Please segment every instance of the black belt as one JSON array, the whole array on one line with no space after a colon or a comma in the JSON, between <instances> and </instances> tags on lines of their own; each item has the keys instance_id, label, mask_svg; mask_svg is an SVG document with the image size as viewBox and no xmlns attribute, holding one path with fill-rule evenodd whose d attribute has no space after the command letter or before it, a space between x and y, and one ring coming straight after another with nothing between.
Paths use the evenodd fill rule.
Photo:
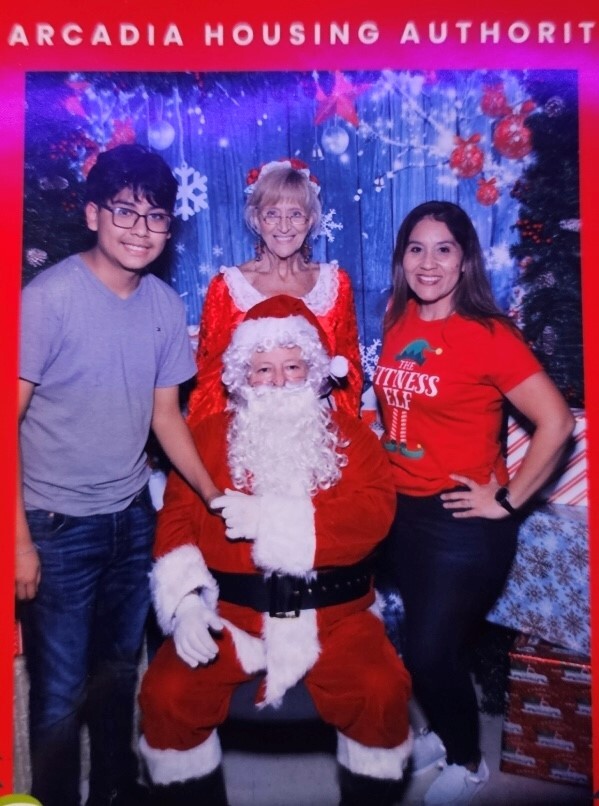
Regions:
<instances>
[{"instance_id":1,"label":"black belt","mask_svg":"<svg viewBox=\"0 0 599 806\"><path fill-rule=\"evenodd\" d=\"M291 575L273 573L268 577L251 574L225 572L209 569L219 586L219 599L232 604L249 607L258 612L268 612L270 616L279 618L298 617L301 610L321 608L353 601L367 594L371 588L372 578L372 560L369 558L355 565L327 570L319 571L314 579L308 580Z\"/></svg>"}]
</instances>

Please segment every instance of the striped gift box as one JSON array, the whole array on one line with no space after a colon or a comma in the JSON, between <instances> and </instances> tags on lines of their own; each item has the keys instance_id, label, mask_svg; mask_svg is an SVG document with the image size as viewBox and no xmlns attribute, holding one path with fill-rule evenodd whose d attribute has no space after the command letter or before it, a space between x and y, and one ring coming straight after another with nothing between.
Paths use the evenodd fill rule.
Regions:
<instances>
[{"instance_id":1,"label":"striped gift box","mask_svg":"<svg viewBox=\"0 0 599 806\"><path fill-rule=\"evenodd\" d=\"M562 462L560 469L554 479L540 492L540 496L551 503L588 506L587 473L587 429L586 418L584 409L572 409L576 422L572 443ZM508 420L507 435L506 460L510 478L516 473L524 457L530 438L530 432L521 424L510 417Z\"/></svg>"}]
</instances>

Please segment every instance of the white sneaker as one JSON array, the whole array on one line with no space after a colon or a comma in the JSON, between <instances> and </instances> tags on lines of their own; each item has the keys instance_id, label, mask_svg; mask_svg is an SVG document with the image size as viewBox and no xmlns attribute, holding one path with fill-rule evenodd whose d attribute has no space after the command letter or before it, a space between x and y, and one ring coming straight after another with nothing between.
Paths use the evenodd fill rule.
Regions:
<instances>
[{"instance_id":1,"label":"white sneaker","mask_svg":"<svg viewBox=\"0 0 599 806\"><path fill-rule=\"evenodd\" d=\"M418 732L415 738L411 758L411 773L416 776L420 775L433 768L444 769L446 758L446 748L438 735L432 731L426 728L421 728Z\"/></svg>"},{"instance_id":2,"label":"white sneaker","mask_svg":"<svg viewBox=\"0 0 599 806\"><path fill-rule=\"evenodd\" d=\"M476 772L472 772L464 766L453 764L448 765L434 781L425 794L423 802L427 806L437 805L442 806L449 804L456 806L469 803L489 779L489 771L484 759L482 759Z\"/></svg>"}]
</instances>

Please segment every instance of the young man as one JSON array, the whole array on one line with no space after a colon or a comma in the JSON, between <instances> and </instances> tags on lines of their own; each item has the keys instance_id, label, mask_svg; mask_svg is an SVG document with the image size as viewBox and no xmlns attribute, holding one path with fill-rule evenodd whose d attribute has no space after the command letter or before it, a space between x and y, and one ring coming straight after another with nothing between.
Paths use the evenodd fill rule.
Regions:
<instances>
[{"instance_id":1,"label":"young man","mask_svg":"<svg viewBox=\"0 0 599 806\"><path fill-rule=\"evenodd\" d=\"M131 745L137 669L150 600L148 586L155 517L147 486L150 472L144 447L151 429L174 465L206 503L218 493L200 460L179 408L178 386L195 374L181 299L147 269L162 252L169 237L177 184L163 158L138 145L122 145L101 154L87 177L85 214L87 225L97 236L95 246L85 253L73 255L38 275L22 293L19 403L22 480L17 510L16 581L30 684L30 732L32 792L46 806L79 806L79 728L83 717L89 726L91 766L88 806L133 805L138 767Z\"/></svg>"},{"instance_id":2,"label":"young man","mask_svg":"<svg viewBox=\"0 0 599 806\"><path fill-rule=\"evenodd\" d=\"M289 688L303 678L321 717L337 728L343 806L386 805L395 802L411 743L408 721L409 676L386 636L382 622L373 612L371 553L387 533L396 506L388 463L378 440L362 421L324 407L318 395L332 367L326 338L316 319L300 299L277 295L252 307L236 330L224 357L223 379L231 398L228 412L211 416L193 426L194 440L217 484L227 492L213 501L225 520L202 507L183 480L171 474L159 520L152 577L153 598L161 628L172 637L163 643L144 678L140 698L143 734L140 745L159 806L222 806L227 800L220 764L221 753L216 728L224 721L234 687L261 673L261 705L277 706Z\"/></svg>"}]
</instances>

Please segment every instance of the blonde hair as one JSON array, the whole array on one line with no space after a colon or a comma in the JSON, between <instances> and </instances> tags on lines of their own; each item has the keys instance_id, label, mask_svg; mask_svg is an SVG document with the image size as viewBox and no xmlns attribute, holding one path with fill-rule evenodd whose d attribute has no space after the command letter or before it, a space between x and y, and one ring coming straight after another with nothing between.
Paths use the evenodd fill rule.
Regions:
<instances>
[{"instance_id":1,"label":"blonde hair","mask_svg":"<svg viewBox=\"0 0 599 806\"><path fill-rule=\"evenodd\" d=\"M310 235L319 231L322 208L318 194L314 186L306 175L298 170L282 163L281 167L275 166L259 177L252 187L252 192L247 198L244 210L244 219L250 230L254 233L258 232L255 222L261 209L270 206L274 206L282 200L290 199L298 204L311 220Z\"/></svg>"}]
</instances>

